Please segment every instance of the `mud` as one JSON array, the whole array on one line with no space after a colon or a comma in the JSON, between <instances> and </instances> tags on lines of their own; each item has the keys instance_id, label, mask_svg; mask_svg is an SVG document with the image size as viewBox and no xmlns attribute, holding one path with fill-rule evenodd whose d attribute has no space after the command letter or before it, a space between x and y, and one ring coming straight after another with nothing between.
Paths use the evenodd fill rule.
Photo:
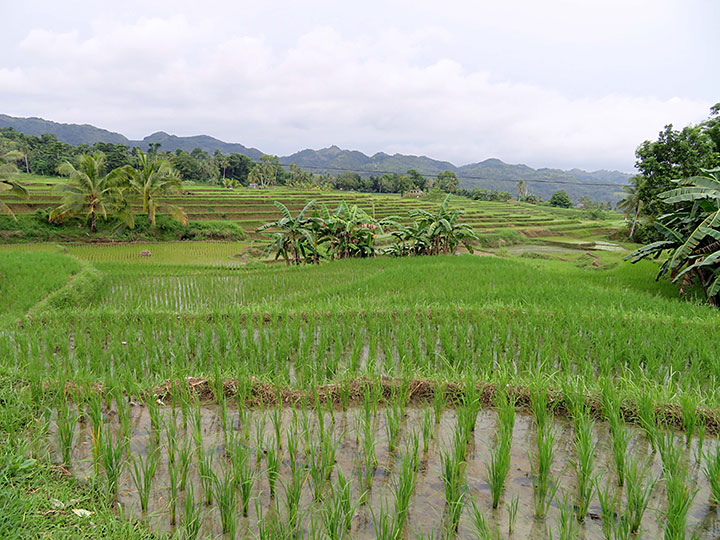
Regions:
<instances>
[{"instance_id":1,"label":"mud","mask_svg":"<svg viewBox=\"0 0 720 540\"><path fill-rule=\"evenodd\" d=\"M496 414L488 409L479 413L473 437L468 446L466 473L468 501L458 530L458 538L477 538L470 516L470 496L485 513L491 524L498 527L503 538L546 540L548 527L556 538L560 498L555 499L546 519L535 519L529 457L534 452L536 431L532 417L518 413L513 435L510 472L500 509L492 511L490 490L484 479L496 422ZM277 511L281 520L287 518L283 486L289 482L290 472L286 436L293 425L302 426L305 414L312 434L317 438L318 420L316 411L284 407L281 416L283 443L277 499L270 499L264 452L257 447L258 435L265 441L274 440L274 429L270 417L273 410L250 409L245 423L241 423L237 409L228 408L231 430L237 435L247 426L247 440L256 468L249 516L245 518L237 511L237 538L254 538L257 534L258 511L264 515ZM443 483L440 476L440 451L448 448L457 424L455 411L447 408L433 429L433 438L426 454L420 436L420 464L404 534L404 538L415 538L421 534L442 537L445 504ZM397 479L400 459L407 450L413 432L420 434L425 408L410 406L405 409L397 451L389 453L384 411L379 409L374 422L378 463L366 504L359 505L352 519L351 538L376 538L374 523L382 505L391 512L394 500L392 489ZM153 483L148 512L143 516L128 467L121 477L118 501L127 515L147 520L153 528L170 532L168 501L168 467L165 432L160 430L162 455ZM356 430L356 417L363 411L351 408L347 411L324 412L324 423L339 441L331 483L336 482L338 469L353 483L353 503L363 495L359 474L364 459ZM678 434L676 440L683 447L691 482L698 490L688 514L688 527L701 539L719 538L720 520L716 508L708 504L710 489L696 460L696 439L685 448L685 438ZM643 533L635 538L659 538L663 536L663 515L666 497L660 455L652 453L649 444L640 430L631 427L630 453L651 460L653 477L661 479L656 486L643 522ZM557 417L554 421L557 434L552 472L560 483L560 491L567 490L571 495L575 486L573 436L572 423ZM227 458L219 405L208 405L201 408L204 450L214 453L215 473L220 476ZM597 444L594 469L602 485L615 479L608 425L598 422L594 428ZM77 477L87 479L93 475L90 428L82 421L78 426L71 470ZM202 538L222 538L218 509L213 506L205 506L196 460L194 459L189 479L194 485L196 504L203 506ZM132 409L131 453L146 454L152 431L148 409L135 405ZM304 487L300 506L304 536L312 537L322 529L321 504L314 501L309 478ZM580 527L579 539L602 540L599 501L595 495L585 522ZM508 537L508 513L504 505L516 495L520 499L514 534ZM183 442L192 435L183 427L182 414L177 410L178 439ZM106 427L117 431L117 415L106 410ZM306 463L304 445L300 441L298 463ZM162 407L164 422L171 421L170 408ZM177 514L181 516L185 493L181 493ZM704 448L713 448L717 441L707 439ZM51 445L55 445L56 437L51 432Z\"/></svg>"}]
</instances>

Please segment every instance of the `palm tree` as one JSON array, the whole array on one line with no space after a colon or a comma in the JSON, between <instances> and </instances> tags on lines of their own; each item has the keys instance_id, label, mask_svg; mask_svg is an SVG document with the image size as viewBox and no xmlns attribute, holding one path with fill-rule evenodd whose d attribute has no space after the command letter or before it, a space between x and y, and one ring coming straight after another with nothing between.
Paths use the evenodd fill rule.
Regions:
<instances>
[{"instance_id":1,"label":"palm tree","mask_svg":"<svg viewBox=\"0 0 720 540\"><path fill-rule=\"evenodd\" d=\"M105 219L109 213L119 211L118 216L127 221L130 217L129 212L123 212L124 199L121 187L125 172L123 168L115 169L108 174L104 174L105 162L105 155L100 152L93 155L82 154L77 160L77 166L67 161L63 162L58 168L58 173L69 178L68 183L56 186L55 190L62 195L62 204L52 211L49 217L50 221L60 220L80 214L84 214L91 219L91 232L97 232L97 217L99 213Z\"/></svg>"},{"instance_id":2,"label":"palm tree","mask_svg":"<svg viewBox=\"0 0 720 540\"><path fill-rule=\"evenodd\" d=\"M0 192L9 191L23 198L27 198L28 192L26 188L12 178L19 172L15 163L23 157L21 152L15 151L8 151L0 154ZM0 212L6 213L10 215L16 220L15 215L6 203L0 200Z\"/></svg>"},{"instance_id":3,"label":"palm tree","mask_svg":"<svg viewBox=\"0 0 720 540\"><path fill-rule=\"evenodd\" d=\"M640 198L640 190L644 179L641 175L636 175L630 179L630 185L623 186L623 190L625 194L622 200L616 206L623 211L625 215L625 220L629 219L629 215L633 215L633 219L629 236L630 240L634 235L642 205L642 202Z\"/></svg>"},{"instance_id":4,"label":"palm tree","mask_svg":"<svg viewBox=\"0 0 720 540\"><path fill-rule=\"evenodd\" d=\"M258 232L273 228L280 230L271 234L271 241L267 249L267 254L275 250L277 260L281 255L285 260L287 266L292 263L299 264L303 261L318 262L317 241L313 228L314 223L312 219L305 216L316 200L312 200L300 211L297 216L293 218L286 206L276 200L274 204L281 211L282 217L276 221L267 223L257 228Z\"/></svg>"},{"instance_id":5,"label":"palm tree","mask_svg":"<svg viewBox=\"0 0 720 540\"><path fill-rule=\"evenodd\" d=\"M172 216L183 224L187 224L187 217L182 208L159 201L160 197L167 194L178 193L181 187L181 178L179 174L173 167L169 161L162 159L148 159L148 155L139 150L139 168L136 169L128 166L123 169L127 179L127 188L134 195L142 200L143 212L147 214L148 223L154 227L156 220L156 214L158 210L168 211Z\"/></svg>"}]
</instances>

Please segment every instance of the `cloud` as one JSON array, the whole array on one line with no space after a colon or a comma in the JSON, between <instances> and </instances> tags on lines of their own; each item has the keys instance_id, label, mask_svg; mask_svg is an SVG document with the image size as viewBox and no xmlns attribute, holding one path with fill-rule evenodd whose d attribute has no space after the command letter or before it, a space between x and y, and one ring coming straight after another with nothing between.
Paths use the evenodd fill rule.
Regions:
<instances>
[{"instance_id":1,"label":"cloud","mask_svg":"<svg viewBox=\"0 0 720 540\"><path fill-rule=\"evenodd\" d=\"M634 148L644 139L653 138L666 122L683 125L706 117L710 103L690 98L663 98L612 93L581 98L544 85L508 80L488 70L475 69L453 57L427 54L427 50L441 50L453 37L440 23L412 28L382 27L349 35L328 24L306 29L284 47L260 31L222 32L212 20L181 15L142 17L132 21L95 20L87 32L32 29L16 47L22 61L12 67L0 68L0 100L12 109L7 114L40 115L56 121L90 123L138 138L160 129L183 135L203 133L284 155L303 148L335 144L372 153L379 151L423 154L461 164L491 157L538 166L632 169Z\"/></svg>"}]
</instances>

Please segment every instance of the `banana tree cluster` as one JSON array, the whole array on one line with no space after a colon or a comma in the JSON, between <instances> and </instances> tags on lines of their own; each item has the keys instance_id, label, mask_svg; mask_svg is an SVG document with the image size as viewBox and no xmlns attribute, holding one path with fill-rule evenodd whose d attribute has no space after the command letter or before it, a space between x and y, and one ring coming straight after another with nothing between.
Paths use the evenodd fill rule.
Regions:
<instances>
[{"instance_id":1,"label":"banana tree cluster","mask_svg":"<svg viewBox=\"0 0 720 540\"><path fill-rule=\"evenodd\" d=\"M283 258L286 264L318 263L322 259L335 259L373 257L378 253L377 238L389 232L398 241L384 250L384 254L399 256L416 255L434 255L454 253L459 245L463 244L472 252L472 242L478 239L469 225L457 222L461 211L448 209L449 195L434 214L423 210L409 212L414 224L404 227L395 215L378 220L357 206L342 202L332 213L325 205L319 211L311 209L316 201L310 201L294 218L285 205L279 202L274 203L281 213L281 217L276 221L265 224L258 228L259 232L271 229L267 254L275 253L275 259Z\"/></svg>"},{"instance_id":2,"label":"banana tree cluster","mask_svg":"<svg viewBox=\"0 0 720 540\"><path fill-rule=\"evenodd\" d=\"M469 252L473 254L473 241L479 240L469 224L457 222L462 213L458 210L448 210L451 195L448 195L435 213L420 209L409 212L413 222L411 226L400 226L392 234L398 241L388 249L387 253L396 256L453 254L461 243Z\"/></svg>"},{"instance_id":3,"label":"banana tree cluster","mask_svg":"<svg viewBox=\"0 0 720 540\"><path fill-rule=\"evenodd\" d=\"M657 195L664 203L674 205L674 211L657 218L654 225L665 239L647 245L631 253L627 258L633 263L648 257L660 258L667 251L667 257L661 266L658 277L666 276L681 284L681 293L691 285L698 284L703 290L710 304L719 305L720 299L720 168L703 169L703 175L674 180L679 186Z\"/></svg>"},{"instance_id":4,"label":"banana tree cluster","mask_svg":"<svg viewBox=\"0 0 720 540\"><path fill-rule=\"evenodd\" d=\"M372 257L376 254L376 239L379 234L383 234L386 226L394 224L393 218L377 220L356 205L349 205L343 201L332 213L324 204L321 210L310 211L316 200L311 200L294 218L285 205L277 201L273 204L281 211L281 217L276 221L267 223L258 228L259 232L275 228L270 234L270 242L267 249L267 254L275 252L275 259L283 258L287 264L317 263L322 259L334 259Z\"/></svg>"},{"instance_id":5,"label":"banana tree cluster","mask_svg":"<svg viewBox=\"0 0 720 540\"><path fill-rule=\"evenodd\" d=\"M27 198L28 192L26 188L15 178L18 173L15 163L23 157L21 153L17 151L9 151L5 152L0 152L0 192L8 191L22 198ZM6 213L16 219L14 214L8 205L0 200L0 213Z\"/></svg>"}]
</instances>

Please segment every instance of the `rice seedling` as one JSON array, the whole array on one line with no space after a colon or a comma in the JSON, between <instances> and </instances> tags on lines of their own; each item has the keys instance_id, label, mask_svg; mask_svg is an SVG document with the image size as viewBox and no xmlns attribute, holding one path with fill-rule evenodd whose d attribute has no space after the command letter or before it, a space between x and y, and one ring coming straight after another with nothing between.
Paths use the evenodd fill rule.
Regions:
<instances>
[{"instance_id":1,"label":"rice seedling","mask_svg":"<svg viewBox=\"0 0 720 540\"><path fill-rule=\"evenodd\" d=\"M619 407L616 406L608 411L608 418L610 427L612 442L612 450L617 478L617 486L624 487L626 466L626 460L628 453L628 447L630 439L630 434L625 424L620 417Z\"/></svg>"},{"instance_id":2,"label":"rice seedling","mask_svg":"<svg viewBox=\"0 0 720 540\"><path fill-rule=\"evenodd\" d=\"M306 477L303 477L301 469L297 469L290 479L285 485L285 498L287 513L287 522L290 530L293 535L297 533L300 522L300 503L303 487Z\"/></svg>"},{"instance_id":3,"label":"rice seedling","mask_svg":"<svg viewBox=\"0 0 720 540\"><path fill-rule=\"evenodd\" d=\"M388 450L391 454L395 451L400 430L400 425L403 413L401 408L396 402L385 408L385 422L388 440Z\"/></svg>"},{"instance_id":4,"label":"rice seedling","mask_svg":"<svg viewBox=\"0 0 720 540\"><path fill-rule=\"evenodd\" d=\"M184 504L184 508L182 524L182 536L183 540L195 540L198 538L202 523L201 507L195 503L194 491L191 483L187 488Z\"/></svg>"},{"instance_id":5,"label":"rice seedling","mask_svg":"<svg viewBox=\"0 0 720 540\"><path fill-rule=\"evenodd\" d=\"M271 499L275 497L275 489L279 473L279 465L280 459L277 444L271 443L267 445L265 454L267 465L267 473L269 490Z\"/></svg>"},{"instance_id":6,"label":"rice seedling","mask_svg":"<svg viewBox=\"0 0 720 540\"><path fill-rule=\"evenodd\" d=\"M215 480L215 474L213 470L214 452L203 452L200 460L198 463L198 470L203 491L205 504L210 507L213 502L213 487Z\"/></svg>"},{"instance_id":7,"label":"rice seedling","mask_svg":"<svg viewBox=\"0 0 720 540\"><path fill-rule=\"evenodd\" d=\"M577 519L581 524L584 520L589 508L595 485L595 480L593 474L594 457L596 446L593 437L594 423L585 412L578 411L575 417L575 449L576 457L574 465L576 476L576 489L574 507Z\"/></svg>"},{"instance_id":8,"label":"rice seedling","mask_svg":"<svg viewBox=\"0 0 720 540\"><path fill-rule=\"evenodd\" d=\"M238 501L238 493L236 489L235 482L234 471L229 467L225 467L222 474L214 478L215 499L220 514L221 524L223 534L227 534L231 538L235 538L237 524L236 520Z\"/></svg>"},{"instance_id":9,"label":"rice seedling","mask_svg":"<svg viewBox=\"0 0 720 540\"><path fill-rule=\"evenodd\" d=\"M250 460L247 451L234 451L231 463L234 477L234 482L239 492L243 516L247 518L249 510L249 505L251 497L255 474L250 464Z\"/></svg>"},{"instance_id":10,"label":"rice seedling","mask_svg":"<svg viewBox=\"0 0 720 540\"><path fill-rule=\"evenodd\" d=\"M168 504L170 512L170 525L175 527L177 519L177 508L179 487L180 475L180 465L177 461L172 463L168 463L168 478L169 482L168 491Z\"/></svg>"},{"instance_id":11,"label":"rice seedling","mask_svg":"<svg viewBox=\"0 0 720 540\"><path fill-rule=\"evenodd\" d=\"M502 537L498 528L491 528L486 516L477 505L473 496L470 500L472 508L471 511L471 517L475 530L475 535L478 540L501 540Z\"/></svg>"},{"instance_id":12,"label":"rice seedling","mask_svg":"<svg viewBox=\"0 0 720 540\"><path fill-rule=\"evenodd\" d=\"M66 398L63 395L57 402L56 406L57 412L56 420L58 440L58 444L60 451L62 465L69 468L71 465L71 458L75 435L75 430L77 422L77 413L71 406Z\"/></svg>"},{"instance_id":13,"label":"rice seedling","mask_svg":"<svg viewBox=\"0 0 720 540\"><path fill-rule=\"evenodd\" d=\"M648 392L642 392L638 394L637 405L638 416L640 427L644 431L653 452L657 451L657 439L658 431L656 409L656 404L652 395Z\"/></svg>"},{"instance_id":14,"label":"rice seedling","mask_svg":"<svg viewBox=\"0 0 720 540\"><path fill-rule=\"evenodd\" d=\"M102 400L99 393L92 391L87 394L87 413L90 420L90 424L92 451L93 470L96 477L99 475L100 459L100 455L98 443L99 434L102 427L103 420L102 407Z\"/></svg>"},{"instance_id":15,"label":"rice seedling","mask_svg":"<svg viewBox=\"0 0 720 540\"><path fill-rule=\"evenodd\" d=\"M156 472L160 455L160 447L151 441L146 448L147 452L144 458L140 455L131 454L131 465L132 463L131 474L132 480L137 490L141 506L142 513L147 512L152 482Z\"/></svg>"},{"instance_id":16,"label":"rice seedling","mask_svg":"<svg viewBox=\"0 0 720 540\"><path fill-rule=\"evenodd\" d=\"M626 477L626 507L624 511L624 519L627 519L631 534L636 534L640 528L644 514L647 508L654 489L657 482L650 474L650 467L648 463L640 463L638 459L630 457L627 462Z\"/></svg>"},{"instance_id":17,"label":"rice seedling","mask_svg":"<svg viewBox=\"0 0 720 540\"><path fill-rule=\"evenodd\" d=\"M675 473L681 467L682 448L675 444L675 436L670 430L666 429L656 435L656 445L659 450L663 465L663 471L665 475L670 475Z\"/></svg>"},{"instance_id":18,"label":"rice seedling","mask_svg":"<svg viewBox=\"0 0 720 540\"><path fill-rule=\"evenodd\" d=\"M331 486L328 496L324 499L322 509L322 519L325 535L330 540L341 540L347 536L351 528L352 518L357 505L353 506L351 503L351 485L339 471L337 484Z\"/></svg>"},{"instance_id":19,"label":"rice seedling","mask_svg":"<svg viewBox=\"0 0 720 540\"><path fill-rule=\"evenodd\" d=\"M364 479L363 486L366 491L371 489L373 477L378 464L376 453L376 438L372 413L366 409L364 413L360 413L356 419L356 428L360 435L360 443L362 448L364 460Z\"/></svg>"},{"instance_id":20,"label":"rice seedling","mask_svg":"<svg viewBox=\"0 0 720 540\"><path fill-rule=\"evenodd\" d=\"M170 419L164 422L165 429L166 443L165 447L167 452L168 460L168 464L174 464L176 459L178 446L177 421L176 411L173 409L170 415Z\"/></svg>"},{"instance_id":21,"label":"rice seedling","mask_svg":"<svg viewBox=\"0 0 720 540\"><path fill-rule=\"evenodd\" d=\"M512 498L511 502L506 504L508 515L508 534L512 535L514 530L517 519L519 506L519 497L520 496L516 495Z\"/></svg>"},{"instance_id":22,"label":"rice seedling","mask_svg":"<svg viewBox=\"0 0 720 540\"><path fill-rule=\"evenodd\" d=\"M664 540L685 540L687 527L687 515L692 501L697 493L697 490L691 489L688 483L687 472L683 466L678 466L671 472L665 475L665 484L667 496L667 509L665 517Z\"/></svg>"},{"instance_id":23,"label":"rice seedling","mask_svg":"<svg viewBox=\"0 0 720 540\"><path fill-rule=\"evenodd\" d=\"M558 522L558 534L557 538L560 540L573 540L577 538L579 533L577 522L573 514L573 505L569 495L567 492L564 491L560 502L560 514ZM549 540L553 540L555 537L550 529L548 529L548 534Z\"/></svg>"},{"instance_id":24,"label":"rice seedling","mask_svg":"<svg viewBox=\"0 0 720 540\"><path fill-rule=\"evenodd\" d=\"M498 508L500 499L503 492L506 480L510 467L510 456L512 437L512 433L502 428L496 431L494 443L490 448L490 460L485 462L486 468L486 480L490 488L492 496L492 509Z\"/></svg>"},{"instance_id":25,"label":"rice seedling","mask_svg":"<svg viewBox=\"0 0 720 540\"><path fill-rule=\"evenodd\" d=\"M554 457L555 432L550 424L546 422L539 427L537 433L537 451L535 457L529 456L530 461L535 513L538 518L544 518L551 503L555 493L559 486L558 482L551 477L551 468Z\"/></svg>"},{"instance_id":26,"label":"rice seedling","mask_svg":"<svg viewBox=\"0 0 720 540\"><path fill-rule=\"evenodd\" d=\"M720 505L720 445L716 445L714 453L709 451L704 454L704 460L703 473L709 484L711 491L710 502L715 505Z\"/></svg>"},{"instance_id":27,"label":"rice seedling","mask_svg":"<svg viewBox=\"0 0 720 540\"><path fill-rule=\"evenodd\" d=\"M596 478L595 483L601 510L601 521L604 538L608 540L612 540L614 530L616 526L616 510L619 500L618 493L611 485L609 481L602 487L599 486L599 479Z\"/></svg>"},{"instance_id":28,"label":"rice seedling","mask_svg":"<svg viewBox=\"0 0 720 540\"><path fill-rule=\"evenodd\" d=\"M159 440L159 434L162 422L161 419L161 415L158 400L151 394L146 398L145 402L148 412L150 418L151 432L156 439Z\"/></svg>"},{"instance_id":29,"label":"rice seedling","mask_svg":"<svg viewBox=\"0 0 720 540\"><path fill-rule=\"evenodd\" d=\"M125 453L129 442L123 437L117 435L114 439L109 431L106 429L100 431L99 443L106 483L106 491L111 502L117 500L118 482L125 465Z\"/></svg>"},{"instance_id":30,"label":"rice seedling","mask_svg":"<svg viewBox=\"0 0 720 540\"><path fill-rule=\"evenodd\" d=\"M188 440L179 446L177 461L179 465L178 475L179 473L179 487L180 491L185 491L189 472L192 461L193 451L192 441Z\"/></svg>"},{"instance_id":31,"label":"rice seedling","mask_svg":"<svg viewBox=\"0 0 720 540\"><path fill-rule=\"evenodd\" d=\"M530 406L538 431L545 429L548 419L548 401L546 388L539 383L538 383L530 390Z\"/></svg>"},{"instance_id":32,"label":"rice seedling","mask_svg":"<svg viewBox=\"0 0 720 540\"><path fill-rule=\"evenodd\" d=\"M452 449L448 451L442 451L440 455L441 463L441 479L443 483L445 492L446 524L448 531L454 535L457 531L458 527L465 503L465 492L463 452L459 450L460 446L464 446L464 438L456 432L456 439Z\"/></svg>"},{"instance_id":33,"label":"rice seedling","mask_svg":"<svg viewBox=\"0 0 720 540\"><path fill-rule=\"evenodd\" d=\"M393 492L395 500L394 508L393 533L393 537L400 538L405 524L410 505L410 500L415 489L417 465L417 443L412 453L405 454L402 459L400 469L400 474L394 487Z\"/></svg>"},{"instance_id":34,"label":"rice seedling","mask_svg":"<svg viewBox=\"0 0 720 540\"><path fill-rule=\"evenodd\" d=\"M387 501L380 502L379 513L376 517L374 510L371 507L371 511L375 533L375 537L380 540L399 540L399 536L396 531L394 516L387 507Z\"/></svg>"},{"instance_id":35,"label":"rice seedling","mask_svg":"<svg viewBox=\"0 0 720 540\"><path fill-rule=\"evenodd\" d=\"M689 393L685 394L682 394L679 398L683 428L685 432L686 444L689 446L698 426L698 402L694 395Z\"/></svg>"}]
</instances>

